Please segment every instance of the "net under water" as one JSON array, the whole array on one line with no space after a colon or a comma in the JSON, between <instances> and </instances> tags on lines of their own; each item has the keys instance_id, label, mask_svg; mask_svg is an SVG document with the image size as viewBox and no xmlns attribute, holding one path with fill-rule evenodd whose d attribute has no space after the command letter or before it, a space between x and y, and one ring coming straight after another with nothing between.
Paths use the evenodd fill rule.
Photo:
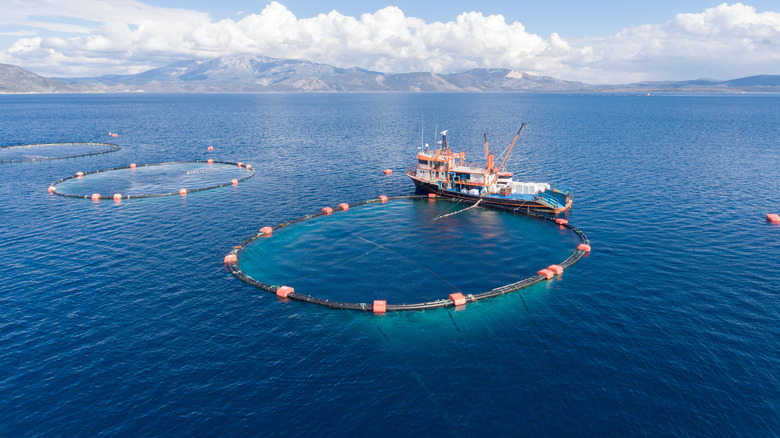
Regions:
<instances>
[{"instance_id":1,"label":"net under water","mask_svg":"<svg viewBox=\"0 0 780 438\"><path fill-rule=\"evenodd\" d=\"M241 180L251 176L252 171L230 163L184 162L155 164L107 170L88 174L81 177L66 179L56 184L57 193L67 196L88 197L92 194L97 193L107 197L115 193L130 197L152 196L178 192L181 188L189 191L229 184L233 179Z\"/></svg>"},{"instance_id":2,"label":"net under water","mask_svg":"<svg viewBox=\"0 0 780 438\"><path fill-rule=\"evenodd\" d=\"M46 160L77 157L102 153L112 152L119 149L118 146L101 143L54 143L52 144L40 144L0 147L0 163L5 162L20 162Z\"/></svg>"},{"instance_id":3,"label":"net under water","mask_svg":"<svg viewBox=\"0 0 780 438\"><path fill-rule=\"evenodd\" d=\"M269 238L257 238L237 253L240 269L251 277L266 284L291 286L298 292L329 300L353 302L371 302L377 298L396 304L446 299L450 293L477 294L532 276L540 269L562 261L573 253L578 243L576 235L547 221L490 209L476 208L438 219L442 215L465 209L469 204L440 200L436 201L405 199L382 203L373 203L300 222L275 230Z\"/></svg>"}]
</instances>

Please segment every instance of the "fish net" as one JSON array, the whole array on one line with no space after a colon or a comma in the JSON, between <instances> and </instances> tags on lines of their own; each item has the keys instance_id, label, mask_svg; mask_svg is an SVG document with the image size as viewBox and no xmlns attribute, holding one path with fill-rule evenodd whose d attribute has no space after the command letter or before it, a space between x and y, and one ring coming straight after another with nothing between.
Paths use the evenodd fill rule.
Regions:
<instances>
[{"instance_id":1,"label":"fish net","mask_svg":"<svg viewBox=\"0 0 780 438\"><path fill-rule=\"evenodd\" d=\"M182 194L238 184L254 175L254 170L242 163L234 163L209 160L210 161L196 161L141 164L84 173L80 172L73 176L61 179L50 186L49 191L62 196L78 198L106 199L131 198L140 198Z\"/></svg>"},{"instance_id":2,"label":"fish net","mask_svg":"<svg viewBox=\"0 0 780 438\"><path fill-rule=\"evenodd\" d=\"M73 158L103 154L116 151L120 149L119 145L108 143L84 142L73 142L69 143L57 143L35 144L0 147L0 163L13 163L39 161Z\"/></svg>"},{"instance_id":3,"label":"fish net","mask_svg":"<svg viewBox=\"0 0 780 438\"><path fill-rule=\"evenodd\" d=\"M392 203L373 200L331 209L332 214L320 212L274 227L266 227L237 246L225 259L228 269L242 281L278 295L281 287L292 287L294 291L285 297L342 309L371 310L374 300L387 302L386 310L415 310L453 305L450 294L461 294L468 302L508 293L547 279L536 272L555 263L568 268L585 253L576 249L578 243L588 241L583 233L569 224L557 226L550 217L517 211L488 208L473 208L473 204L441 198L432 202L426 197L391 197Z\"/></svg>"}]
</instances>

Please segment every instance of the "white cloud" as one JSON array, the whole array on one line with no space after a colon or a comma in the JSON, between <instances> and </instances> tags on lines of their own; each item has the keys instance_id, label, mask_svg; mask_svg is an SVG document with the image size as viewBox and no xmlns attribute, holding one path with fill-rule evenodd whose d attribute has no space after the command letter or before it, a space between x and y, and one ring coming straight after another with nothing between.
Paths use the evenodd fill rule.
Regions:
<instances>
[{"instance_id":1,"label":"white cloud","mask_svg":"<svg viewBox=\"0 0 780 438\"><path fill-rule=\"evenodd\" d=\"M48 76L93 75L109 73L134 73L183 59L206 58L236 54L250 54L286 58L303 58L344 67L356 66L368 69L392 72L418 71L457 72L478 67L503 67L595 83L659 79L685 79L706 76L725 78L780 71L780 14L773 12L757 13L754 8L740 4L718 6L696 14L680 14L668 22L626 29L615 35L599 39L571 40L554 32L547 39L528 32L520 22L507 23L503 16L471 12L461 13L454 21L429 23L405 15L399 8L391 6L359 17L345 16L335 11L309 18L297 18L281 3L271 2L259 13L217 21L201 12L155 7L131 0L116 1L88 0L77 3L52 1L16 5L0 22L14 23L52 22L35 17L45 8L47 17L58 16L101 23L92 29L83 23L67 25L59 30L71 33L69 38L21 38L14 45L0 53L0 62L21 65Z\"/></svg>"},{"instance_id":2,"label":"white cloud","mask_svg":"<svg viewBox=\"0 0 780 438\"><path fill-rule=\"evenodd\" d=\"M706 77L726 79L755 74L777 74L780 70L780 14L773 12L758 13L755 8L738 3L733 5L723 4L696 14L679 14L673 19L663 24L650 24L624 30L613 36L597 40L581 41L580 45L592 47L593 59L585 64L594 71L585 80L597 80L596 75L604 75L613 81L623 78L627 81L653 79L690 79ZM568 66L574 71L580 69L582 65L571 61Z\"/></svg>"}]
</instances>

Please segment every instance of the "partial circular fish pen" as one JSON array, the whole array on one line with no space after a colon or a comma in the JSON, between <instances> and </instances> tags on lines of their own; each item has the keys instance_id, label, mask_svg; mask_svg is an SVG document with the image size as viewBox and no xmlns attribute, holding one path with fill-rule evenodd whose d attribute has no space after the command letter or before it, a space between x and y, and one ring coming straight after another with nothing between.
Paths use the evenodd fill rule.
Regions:
<instances>
[{"instance_id":1,"label":"partial circular fish pen","mask_svg":"<svg viewBox=\"0 0 780 438\"><path fill-rule=\"evenodd\" d=\"M248 284L275 294L279 297L303 301L336 309L371 311L375 313L384 313L388 311L420 310L454 306L462 306L469 303L506 294L561 275L563 271L581 259L586 253L590 252L590 243L586 235L579 229L572 225L565 219L530 212L520 208L490 206L490 209L501 210L545 221L550 221L574 233L581 242L569 257L557 264L553 264L539 270L535 275L477 294L452 293L448 297L424 302L394 304L382 299L376 299L371 302L352 302L326 299L297 292L291 286L267 284L251 277L240 268L238 257L239 253L245 246L262 237L272 237L274 231L311 219L332 214L339 211L346 212L352 208L375 203L384 203L390 200L418 200L443 201L457 204L457 202L447 198L441 198L429 193L429 196L404 196L392 197L380 196L379 198L350 204L339 204L336 208L324 207L322 211L307 215L294 220L271 227L262 227L256 235L248 238L232 249L224 258L224 264L235 277ZM438 215L434 220L450 216L454 213ZM473 208L475 204L455 213ZM370 242L380 247L378 243Z\"/></svg>"},{"instance_id":2,"label":"partial circular fish pen","mask_svg":"<svg viewBox=\"0 0 780 438\"><path fill-rule=\"evenodd\" d=\"M251 165L246 165L241 162L228 162L209 159L205 160L167 162L163 163L135 164L90 172L79 172L75 175L60 179L49 186L48 192L65 197L98 200L106 199L121 200L177 195L185 196L189 193L213 189L237 184L254 176L255 172ZM92 185L86 184L96 177L105 177L107 181L99 180ZM164 184L159 181L166 178L170 180ZM101 182L105 185L100 187Z\"/></svg>"},{"instance_id":3,"label":"partial circular fish pen","mask_svg":"<svg viewBox=\"0 0 780 438\"><path fill-rule=\"evenodd\" d=\"M68 142L64 143L48 143L21 145L4 147L0 147L0 163L15 163L41 161L74 158L97 155L118 151L121 147L113 143L91 142Z\"/></svg>"}]
</instances>

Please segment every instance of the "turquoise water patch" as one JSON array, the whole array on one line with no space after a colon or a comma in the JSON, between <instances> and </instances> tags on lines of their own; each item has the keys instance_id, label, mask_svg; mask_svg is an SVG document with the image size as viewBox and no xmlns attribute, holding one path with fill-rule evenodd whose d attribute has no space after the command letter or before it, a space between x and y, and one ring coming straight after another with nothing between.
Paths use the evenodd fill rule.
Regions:
<instances>
[{"instance_id":1,"label":"turquoise water patch","mask_svg":"<svg viewBox=\"0 0 780 438\"><path fill-rule=\"evenodd\" d=\"M473 208L454 215L441 216L464 209L471 204L443 200L433 201L413 199L401 199L383 203L372 203L317 217L274 230L271 236L258 238L238 252L239 267L247 275L265 284L293 287L297 292L330 300L350 302L373 302L376 298L393 304L412 303L448 298L450 293L477 294L532 276L540 269L563 261L573 253L579 241L575 234L548 221L485 208Z\"/></svg>"}]
</instances>

